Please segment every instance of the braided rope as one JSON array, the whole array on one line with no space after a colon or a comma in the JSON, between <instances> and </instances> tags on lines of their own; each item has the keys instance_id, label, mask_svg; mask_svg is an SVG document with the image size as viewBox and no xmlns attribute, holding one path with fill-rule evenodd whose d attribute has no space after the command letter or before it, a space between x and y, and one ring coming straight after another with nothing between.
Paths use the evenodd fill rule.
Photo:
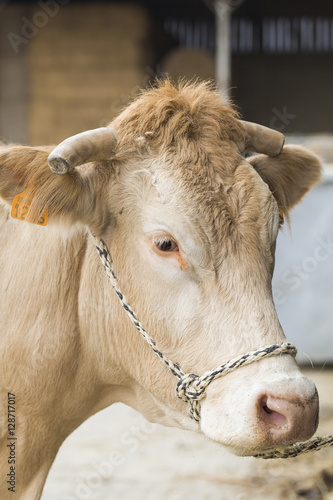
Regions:
<instances>
[{"instance_id":1,"label":"braided rope","mask_svg":"<svg viewBox=\"0 0 333 500\"><path fill-rule=\"evenodd\" d=\"M232 372L238 368L252 363L261 359L271 357L271 356L286 353L295 356L297 351L291 343L285 342L281 344L275 344L256 350L250 352L232 359L212 370L206 372L200 376L190 373L183 376L178 382L176 388L177 396L186 402L190 402L190 414L192 418L198 422L200 421L200 405L199 401L205 396L205 389L213 380L226 375Z\"/></svg>"},{"instance_id":2,"label":"braided rope","mask_svg":"<svg viewBox=\"0 0 333 500\"><path fill-rule=\"evenodd\" d=\"M126 313L143 338L147 342L154 352L169 369L173 375L177 377L176 391L177 397L185 402L190 404L190 415L198 424L200 421L200 401L205 395L205 391L207 387L213 380L226 375L241 367L274 355L285 354L296 356L297 351L294 345L288 342L284 342L280 344L275 344L256 350L246 353L228 361L212 370L207 371L201 376L191 373L186 373L180 368L178 364L169 359L157 348L155 340L149 335L140 322L129 304L127 299L120 290L117 281L117 277L114 272L112 259L106 243L92 234L93 239L97 250L105 271L120 302ZM295 457L302 453L321 449L328 446L333 446L333 435L323 437L319 437L300 443L290 446L281 450L277 449L257 454L253 457L266 459L279 458L286 458Z\"/></svg>"},{"instance_id":3,"label":"braided rope","mask_svg":"<svg viewBox=\"0 0 333 500\"><path fill-rule=\"evenodd\" d=\"M126 313L141 335L146 341L155 353L170 370L172 374L181 379L185 374L176 363L174 363L170 360L156 347L156 343L143 327L129 304L127 298L120 290L118 285L116 276L113 269L113 265L110 253L104 241L93 236L94 242L105 271L111 282L113 288Z\"/></svg>"},{"instance_id":4,"label":"braided rope","mask_svg":"<svg viewBox=\"0 0 333 500\"><path fill-rule=\"evenodd\" d=\"M304 442L298 443L281 450L276 449L271 451L260 453L253 456L256 458L270 459L279 458L283 459L295 457L303 453L307 453L311 451L317 451L321 449L329 446L333 446L333 435L329 435L322 437L317 437Z\"/></svg>"}]
</instances>

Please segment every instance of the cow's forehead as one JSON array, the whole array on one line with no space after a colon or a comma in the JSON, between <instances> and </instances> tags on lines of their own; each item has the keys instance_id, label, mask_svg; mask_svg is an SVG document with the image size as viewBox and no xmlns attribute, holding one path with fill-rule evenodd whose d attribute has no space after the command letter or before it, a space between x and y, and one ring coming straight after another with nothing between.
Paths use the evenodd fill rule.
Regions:
<instances>
[{"instance_id":1,"label":"cow's forehead","mask_svg":"<svg viewBox=\"0 0 333 500\"><path fill-rule=\"evenodd\" d=\"M218 259L223 258L224 254L223 248L230 253L236 254L237 248L256 250L262 253L263 247L269 246L276 235L277 215L277 205L268 187L250 164L234 151L233 145L223 144L214 149L214 154L210 155L207 150L196 148L195 156L190 154L190 147L186 153L178 154L170 153L154 163L154 183L163 206L169 205L175 214L174 221L187 220L198 233L206 236L213 252Z\"/></svg>"},{"instance_id":2,"label":"cow's forehead","mask_svg":"<svg viewBox=\"0 0 333 500\"><path fill-rule=\"evenodd\" d=\"M158 88L146 91L135 101L113 122L119 141L118 161L123 165L135 159L135 166L144 164L157 179L169 179L168 187L159 186L157 182L155 187L162 190L165 200L170 198L179 215L192 219L194 228L202 225L212 245L220 248L227 237L237 249L238 242L246 242L255 247L269 241L269 227L276 211L276 204L266 185L248 162L244 160L237 147L238 142L244 142L244 130L235 111L207 84L189 84L175 87L169 81L160 84Z\"/></svg>"},{"instance_id":3,"label":"cow's forehead","mask_svg":"<svg viewBox=\"0 0 333 500\"><path fill-rule=\"evenodd\" d=\"M227 220L230 228L239 228L243 225L262 218L262 210L266 204L275 203L267 185L249 163L233 150L232 145L225 144L215 149L211 155L208 151L198 149L194 155L187 155L183 157L171 154L161 166L161 169L165 170L173 180L174 187L180 186L180 190L186 193L185 203L196 203L202 212L211 220L219 219L219 226L223 222L224 226Z\"/></svg>"}]
</instances>

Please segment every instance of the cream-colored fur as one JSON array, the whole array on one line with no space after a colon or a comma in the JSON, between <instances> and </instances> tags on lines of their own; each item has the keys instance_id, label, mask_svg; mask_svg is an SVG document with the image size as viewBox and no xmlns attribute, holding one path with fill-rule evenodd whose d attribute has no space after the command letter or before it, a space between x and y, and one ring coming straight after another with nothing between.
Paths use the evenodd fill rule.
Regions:
<instances>
[{"instance_id":1,"label":"cream-colored fur","mask_svg":"<svg viewBox=\"0 0 333 500\"><path fill-rule=\"evenodd\" d=\"M48 471L63 440L86 418L118 400L140 410L149 420L200 431L189 418L187 405L175 397L175 378L154 354L129 321L117 300L102 268L88 230L104 238L111 250L120 285L143 324L165 354L180 364L183 370L200 374L241 353L285 339L276 315L271 292L275 242L279 227L278 202L287 212L320 177L320 164L315 156L299 147L287 146L280 157L272 159L262 155L244 160L235 145L244 132L234 111L206 84L181 85L178 89L167 82L143 94L112 123L120 143L113 161L93 163L77 168L72 175L56 176L47 167L47 157L51 147L0 146L0 225L1 229L0 330L0 471L7 471L7 392L15 393L17 430L16 499L39 500ZM211 384L202 403L201 432L239 454L249 454L279 443L280 438L260 426L253 401L265 392L300 402L300 419L314 395L314 386L300 374L293 359L283 356L245 367ZM46 206L49 211L49 224L45 227L10 219L9 212L13 198L28 186L34 198L30 215L37 219ZM152 242L160 233L172 236L178 242L182 260L153 252ZM13 498L1 479L0 499ZM316 427L314 422L303 431L310 436ZM295 441L300 436L288 435L284 440Z\"/></svg>"}]
</instances>

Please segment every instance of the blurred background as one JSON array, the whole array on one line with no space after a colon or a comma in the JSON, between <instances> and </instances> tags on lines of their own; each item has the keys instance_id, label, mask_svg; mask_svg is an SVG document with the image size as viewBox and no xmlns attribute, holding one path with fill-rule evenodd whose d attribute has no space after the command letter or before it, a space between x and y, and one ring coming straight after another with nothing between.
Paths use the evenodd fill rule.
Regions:
<instances>
[{"instance_id":1,"label":"blurred background","mask_svg":"<svg viewBox=\"0 0 333 500\"><path fill-rule=\"evenodd\" d=\"M326 0L228 0L154 0L110 1L41 0L32 2L0 1L0 93L1 101L0 134L10 140L37 144L57 141L78 130L85 129L112 118L140 88L146 87L155 77L167 73L174 78L185 77L212 78L226 90L246 118L290 133L327 134L332 133L333 100L331 96L333 73L333 3Z\"/></svg>"},{"instance_id":2,"label":"blurred background","mask_svg":"<svg viewBox=\"0 0 333 500\"><path fill-rule=\"evenodd\" d=\"M305 144L322 157L324 165L323 180L292 213L291 232L287 227L281 231L278 240L276 271L273 284L274 296L280 320L288 338L298 346L300 363L318 368L314 375L323 385L322 417L333 426L333 394L330 390L332 373L317 371L333 363L333 32L333 2L326 0L184 0L79 1L71 0L0 1L0 140L36 145L57 143L70 135L108 124L139 91L161 76L212 79L232 100L246 120L257 122L283 132L288 143ZM333 459L328 450L319 466L310 460L304 460L294 474L285 466L258 469L250 465L242 477L243 490L232 489L231 480L211 472L210 489L206 480L194 487L193 495L198 499L299 498L333 498ZM114 489L112 495L90 487L90 494L74 493L76 483L59 489L55 486L73 465L64 451L44 499L103 498L153 498L184 499L189 497L178 488L173 492L171 484L175 477L157 476L156 482L169 481L169 489L153 495L149 481L145 494L137 489L135 495ZM130 454L125 461L134 478L139 456L151 453L143 437L139 442L139 454ZM120 421L127 433L137 417L117 411L119 425L114 427L116 435L121 435ZM194 454L194 448L184 442L173 441L174 453ZM162 450L172 437L159 430L153 439ZM87 447L83 437L91 434L93 428L86 427L77 439L85 455ZM86 485L92 459L91 455L87 472L75 478ZM212 452L200 442L201 454L207 461ZM227 459L222 467L239 467L239 462ZM90 444L95 451L97 439L104 443L105 431ZM267 481L275 487L277 497L267 492ZM78 453L75 457L78 470L85 470ZM303 465L312 471L306 482ZM188 491L190 479L186 479L183 491ZM200 457L192 465L202 467ZM130 481L127 475L124 480L128 485Z\"/></svg>"}]
</instances>

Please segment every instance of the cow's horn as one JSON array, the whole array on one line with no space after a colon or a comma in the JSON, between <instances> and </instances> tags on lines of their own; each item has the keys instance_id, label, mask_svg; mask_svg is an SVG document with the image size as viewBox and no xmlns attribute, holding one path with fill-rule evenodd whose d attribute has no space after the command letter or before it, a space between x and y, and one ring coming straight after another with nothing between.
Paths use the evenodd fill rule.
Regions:
<instances>
[{"instance_id":1,"label":"cow's horn","mask_svg":"<svg viewBox=\"0 0 333 500\"><path fill-rule=\"evenodd\" d=\"M91 161L109 159L116 149L117 141L115 131L111 128L103 127L96 129L90 130L73 136L66 139L57 146L51 153L48 158L48 164L53 173L60 174L64 174L69 172L78 166Z\"/></svg>"},{"instance_id":2,"label":"cow's horn","mask_svg":"<svg viewBox=\"0 0 333 500\"><path fill-rule=\"evenodd\" d=\"M262 153L272 157L278 156L281 152L284 144L284 135L277 131L264 126L258 124L245 121L241 121L247 133L247 138L246 142L244 146L244 150L248 150L253 151L258 153Z\"/></svg>"}]
</instances>

